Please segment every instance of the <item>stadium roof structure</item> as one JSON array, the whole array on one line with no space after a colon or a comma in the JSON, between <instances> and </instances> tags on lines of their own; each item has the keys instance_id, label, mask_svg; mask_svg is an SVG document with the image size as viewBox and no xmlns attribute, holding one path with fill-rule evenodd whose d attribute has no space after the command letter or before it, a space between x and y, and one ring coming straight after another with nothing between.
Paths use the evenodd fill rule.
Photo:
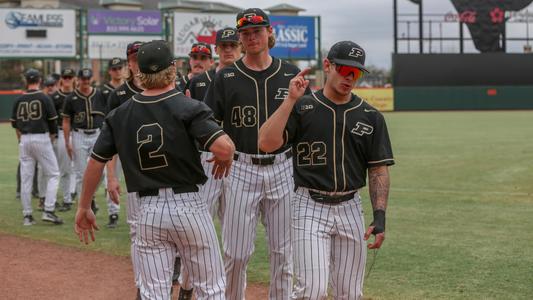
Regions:
<instances>
[{"instance_id":1,"label":"stadium roof structure","mask_svg":"<svg viewBox=\"0 0 533 300\"><path fill-rule=\"evenodd\" d=\"M294 6L289 4L284 3L280 3L282 4L275 5L271 7L264 9L272 13L281 12L290 12L297 13L303 11L305 11L305 9Z\"/></svg>"}]
</instances>

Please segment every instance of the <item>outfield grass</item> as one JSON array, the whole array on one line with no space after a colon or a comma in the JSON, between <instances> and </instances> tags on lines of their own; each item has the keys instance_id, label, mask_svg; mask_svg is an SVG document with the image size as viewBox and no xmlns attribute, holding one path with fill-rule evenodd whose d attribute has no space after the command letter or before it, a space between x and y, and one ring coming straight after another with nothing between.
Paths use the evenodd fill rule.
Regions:
<instances>
[{"instance_id":1,"label":"outfield grass","mask_svg":"<svg viewBox=\"0 0 533 300\"><path fill-rule=\"evenodd\" d=\"M533 121L533 111L492 112L444 112L390 113L386 115L397 165L391 168L392 184L387 223L387 238L375 261L372 271L365 281L365 296L372 299L531 299L533 295ZM105 252L123 256L128 255L129 245L124 210L121 214L121 226L113 231L103 228L97 235L97 242L89 247L80 245L72 231L74 212L62 214L68 224L57 227L41 224L26 229L22 225L21 204L15 200L15 179L17 159L16 141L13 130L6 124L1 124L0 132L0 230L12 234L51 241L85 249ZM249 279L253 282L268 282L268 264L264 240L264 231L260 227L254 256L249 268ZM98 216L100 225L105 225L105 204L100 193L99 204L102 209ZM363 194L367 215L367 223L371 221L370 207L366 190ZM367 262L372 263L372 251Z\"/></svg>"}]
</instances>

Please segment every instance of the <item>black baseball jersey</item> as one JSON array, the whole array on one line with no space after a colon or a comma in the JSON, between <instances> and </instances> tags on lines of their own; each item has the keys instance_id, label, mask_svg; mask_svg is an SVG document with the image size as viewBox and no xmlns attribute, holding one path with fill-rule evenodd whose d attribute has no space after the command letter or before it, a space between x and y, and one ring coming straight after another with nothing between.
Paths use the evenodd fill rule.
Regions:
<instances>
[{"instance_id":1,"label":"black baseball jersey","mask_svg":"<svg viewBox=\"0 0 533 300\"><path fill-rule=\"evenodd\" d=\"M133 81L127 81L123 84L115 89L110 95L107 102L107 113L114 109L118 107L124 103L132 97L132 96L142 92L143 90L134 85Z\"/></svg>"},{"instance_id":2,"label":"black baseball jersey","mask_svg":"<svg viewBox=\"0 0 533 300\"><path fill-rule=\"evenodd\" d=\"M59 90L54 93L53 93L51 97L54 104L54 106L58 115L58 125L61 129L62 125L62 116L63 108L66 97L73 93L71 92L69 93Z\"/></svg>"},{"instance_id":3,"label":"black baseball jersey","mask_svg":"<svg viewBox=\"0 0 533 300\"><path fill-rule=\"evenodd\" d=\"M94 146L92 156L96 160L103 162L112 159L113 155L118 154L123 166L128 192L136 192L151 189L174 187L174 188L195 187L199 184L203 184L207 179L202 167L196 142L208 149L214 140L225 133L213 119L211 110L202 102L185 97L181 92L174 89L161 95L153 96L136 95L124 104L109 113L98 139Z\"/></svg>"},{"instance_id":4,"label":"black baseball jersey","mask_svg":"<svg viewBox=\"0 0 533 300\"><path fill-rule=\"evenodd\" d=\"M115 88L110 84L112 83L108 82L104 84L100 87L101 92L106 99L106 101L114 90Z\"/></svg>"},{"instance_id":5,"label":"black baseball jersey","mask_svg":"<svg viewBox=\"0 0 533 300\"><path fill-rule=\"evenodd\" d=\"M189 89L189 85L190 81L188 77L188 75L183 75L176 83L176 89L181 92L185 93L186 90Z\"/></svg>"},{"instance_id":6,"label":"black baseball jersey","mask_svg":"<svg viewBox=\"0 0 533 300\"><path fill-rule=\"evenodd\" d=\"M190 94L191 98L196 99L202 102L206 94L209 86L213 79L216 73L216 69L211 69L192 78L189 83L188 88L190 90Z\"/></svg>"},{"instance_id":7,"label":"black baseball jersey","mask_svg":"<svg viewBox=\"0 0 533 300\"><path fill-rule=\"evenodd\" d=\"M62 116L70 118L73 129L90 129L99 128L102 126L106 110L106 99L98 89L93 88L93 90L89 96L85 96L77 89L65 99Z\"/></svg>"},{"instance_id":8,"label":"black baseball jersey","mask_svg":"<svg viewBox=\"0 0 533 300\"><path fill-rule=\"evenodd\" d=\"M369 167L394 164L394 160L386 124L383 115L374 108L353 93L350 102L339 106L325 97L322 90L311 94L303 96L295 105L287 123L285 135L285 141L292 144L295 187L309 188L331 192L356 190L366 185L366 172Z\"/></svg>"},{"instance_id":9,"label":"black baseball jersey","mask_svg":"<svg viewBox=\"0 0 533 300\"><path fill-rule=\"evenodd\" d=\"M33 134L50 132L52 134L57 133L57 121L58 117L52 101L48 96L41 91L37 90L28 90L26 93L18 97L14 104L10 120L12 124L12 127L18 129L23 134Z\"/></svg>"},{"instance_id":10,"label":"black baseball jersey","mask_svg":"<svg viewBox=\"0 0 533 300\"><path fill-rule=\"evenodd\" d=\"M250 154L265 154L258 148L258 139L260 126L267 120L282 103L288 94L289 81L299 73L299 69L295 66L279 59L273 58L272 63L268 68L262 71L255 71L248 69L240 59L232 65L225 68L216 73L214 81L204 100L213 110L215 119L223 124L224 130L234 141L237 151ZM288 149L290 145L286 145L273 153L280 153Z\"/></svg>"}]
</instances>

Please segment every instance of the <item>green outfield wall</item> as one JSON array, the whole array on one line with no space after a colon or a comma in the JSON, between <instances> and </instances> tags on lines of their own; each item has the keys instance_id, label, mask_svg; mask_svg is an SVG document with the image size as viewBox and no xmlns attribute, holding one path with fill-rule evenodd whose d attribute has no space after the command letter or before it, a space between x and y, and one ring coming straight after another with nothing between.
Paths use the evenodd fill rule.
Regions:
<instances>
[{"instance_id":1,"label":"green outfield wall","mask_svg":"<svg viewBox=\"0 0 533 300\"><path fill-rule=\"evenodd\" d=\"M0 121L8 121L11 116L12 110L13 105L16 99L22 92L18 91L0 91Z\"/></svg>"},{"instance_id":2,"label":"green outfield wall","mask_svg":"<svg viewBox=\"0 0 533 300\"><path fill-rule=\"evenodd\" d=\"M413 87L394 87L394 107L396 111L407 110L478 110L501 109L533 109L533 86L463 86Z\"/></svg>"}]
</instances>

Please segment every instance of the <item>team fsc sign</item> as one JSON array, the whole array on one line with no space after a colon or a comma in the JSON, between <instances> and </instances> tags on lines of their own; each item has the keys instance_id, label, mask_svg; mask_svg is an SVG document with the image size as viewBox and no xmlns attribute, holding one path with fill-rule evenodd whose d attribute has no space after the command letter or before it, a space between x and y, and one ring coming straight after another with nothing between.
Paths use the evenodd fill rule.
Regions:
<instances>
[{"instance_id":1,"label":"team fsc sign","mask_svg":"<svg viewBox=\"0 0 533 300\"><path fill-rule=\"evenodd\" d=\"M76 32L75 11L71 10L17 9L0 9L0 30L1 34L0 45L0 57L74 57L76 54Z\"/></svg>"}]
</instances>

